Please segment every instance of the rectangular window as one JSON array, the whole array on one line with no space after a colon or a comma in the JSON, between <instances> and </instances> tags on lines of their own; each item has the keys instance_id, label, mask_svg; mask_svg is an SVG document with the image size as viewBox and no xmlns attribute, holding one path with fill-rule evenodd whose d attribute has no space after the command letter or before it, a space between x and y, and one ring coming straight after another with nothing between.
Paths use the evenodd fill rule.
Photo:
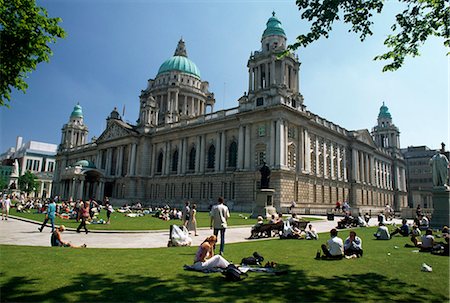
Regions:
<instances>
[{"instance_id":1,"label":"rectangular window","mask_svg":"<svg viewBox=\"0 0 450 303\"><path fill-rule=\"evenodd\" d=\"M26 169L27 171L31 171L32 169L32 161L31 159L27 159L26 165Z\"/></svg>"},{"instance_id":2,"label":"rectangular window","mask_svg":"<svg viewBox=\"0 0 450 303\"><path fill-rule=\"evenodd\" d=\"M261 125L263 126L259 126L258 129L258 136L260 137L264 137L266 134L266 130L265 125Z\"/></svg>"},{"instance_id":3,"label":"rectangular window","mask_svg":"<svg viewBox=\"0 0 450 303\"><path fill-rule=\"evenodd\" d=\"M39 167L39 165L40 161L36 160L34 160L33 163L33 171L38 171Z\"/></svg>"},{"instance_id":4,"label":"rectangular window","mask_svg":"<svg viewBox=\"0 0 450 303\"><path fill-rule=\"evenodd\" d=\"M259 152L258 157L258 165L263 165L264 163L265 161L266 163L266 154L264 150L263 152Z\"/></svg>"},{"instance_id":5,"label":"rectangular window","mask_svg":"<svg viewBox=\"0 0 450 303\"><path fill-rule=\"evenodd\" d=\"M256 102L256 106L262 106L264 103L264 101L263 97L258 97L260 98L257 98Z\"/></svg>"},{"instance_id":6,"label":"rectangular window","mask_svg":"<svg viewBox=\"0 0 450 303\"><path fill-rule=\"evenodd\" d=\"M56 163L52 162L49 162L48 165L48 172L53 172L54 170L54 164Z\"/></svg>"}]
</instances>

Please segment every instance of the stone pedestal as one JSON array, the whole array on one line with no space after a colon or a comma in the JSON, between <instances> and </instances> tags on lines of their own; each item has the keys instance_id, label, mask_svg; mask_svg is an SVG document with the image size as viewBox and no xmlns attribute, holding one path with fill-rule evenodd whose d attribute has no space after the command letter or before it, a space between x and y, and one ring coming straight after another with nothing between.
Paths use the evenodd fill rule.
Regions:
<instances>
[{"instance_id":1,"label":"stone pedestal","mask_svg":"<svg viewBox=\"0 0 450 303\"><path fill-rule=\"evenodd\" d=\"M273 195L275 191L274 189L260 189L260 190L256 192L256 197L255 206L252 212L251 218L258 218L256 217L261 216L264 218L270 218L272 214L277 214L277 210L276 209L273 205Z\"/></svg>"},{"instance_id":2,"label":"stone pedestal","mask_svg":"<svg viewBox=\"0 0 450 303\"><path fill-rule=\"evenodd\" d=\"M434 209L432 218L430 223L430 227L440 229L445 225L449 226L449 211L450 195L450 191L448 187L434 187L432 191L432 195Z\"/></svg>"}]
</instances>

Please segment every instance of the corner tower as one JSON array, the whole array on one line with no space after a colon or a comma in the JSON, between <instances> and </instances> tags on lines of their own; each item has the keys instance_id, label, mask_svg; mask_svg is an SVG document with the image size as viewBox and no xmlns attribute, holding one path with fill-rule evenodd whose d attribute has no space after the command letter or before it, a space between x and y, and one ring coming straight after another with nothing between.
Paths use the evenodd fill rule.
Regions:
<instances>
[{"instance_id":1,"label":"corner tower","mask_svg":"<svg viewBox=\"0 0 450 303\"><path fill-rule=\"evenodd\" d=\"M372 135L375 141L379 147L387 149L391 149L400 150L400 134L399 130L392 122L392 117L387 106L383 103L379 112L377 120L377 124L372 131Z\"/></svg>"},{"instance_id":2,"label":"corner tower","mask_svg":"<svg viewBox=\"0 0 450 303\"><path fill-rule=\"evenodd\" d=\"M61 143L58 149L65 149L83 145L86 144L88 132L88 127L84 123L82 108L78 103L74 108L69 118L68 123L63 126L62 130L62 134Z\"/></svg>"},{"instance_id":3,"label":"corner tower","mask_svg":"<svg viewBox=\"0 0 450 303\"><path fill-rule=\"evenodd\" d=\"M299 92L299 70L300 64L297 57L287 50L286 46L287 38L280 21L273 11L272 15L266 23L266 28L263 33L261 39L261 49L252 53L248 62L247 66L249 70L248 97L240 98L240 106L241 110L250 110L256 107L277 104L284 104L298 109L303 103L303 98Z\"/></svg>"}]
</instances>

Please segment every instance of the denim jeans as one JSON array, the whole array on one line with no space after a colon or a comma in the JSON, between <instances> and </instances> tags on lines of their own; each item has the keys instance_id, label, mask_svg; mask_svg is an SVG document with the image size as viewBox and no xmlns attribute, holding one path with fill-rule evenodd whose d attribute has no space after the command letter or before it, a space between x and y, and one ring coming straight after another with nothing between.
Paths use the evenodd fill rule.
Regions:
<instances>
[{"instance_id":1,"label":"denim jeans","mask_svg":"<svg viewBox=\"0 0 450 303\"><path fill-rule=\"evenodd\" d=\"M220 253L221 255L224 251L225 239L225 233L226 229L224 228L218 229L214 228L214 235L217 237L220 230Z\"/></svg>"},{"instance_id":2,"label":"denim jeans","mask_svg":"<svg viewBox=\"0 0 450 303\"><path fill-rule=\"evenodd\" d=\"M52 233L54 231L55 227L54 222L54 218L45 218L44 222L42 224L40 229L43 230L43 229L46 225L49 220L50 220L52 229Z\"/></svg>"}]
</instances>

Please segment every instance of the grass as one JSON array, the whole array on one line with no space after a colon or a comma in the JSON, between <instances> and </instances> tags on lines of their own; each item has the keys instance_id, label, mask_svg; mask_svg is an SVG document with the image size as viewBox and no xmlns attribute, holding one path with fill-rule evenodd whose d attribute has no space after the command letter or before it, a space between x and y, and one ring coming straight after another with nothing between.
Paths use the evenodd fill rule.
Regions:
<instances>
[{"instance_id":1,"label":"grass","mask_svg":"<svg viewBox=\"0 0 450 303\"><path fill-rule=\"evenodd\" d=\"M372 240L373 228L357 229L358 234L363 240L364 258L336 261L313 260L317 250L328 237L322 233L319 241L287 240L249 241L244 243L226 244L225 257L237 264L244 257L250 256L256 250L268 261L273 261L288 269L288 274L279 276L259 273L250 273L248 278L239 282L227 282L219 273L207 274L182 270L183 264L191 264L197 247L181 247L150 249L82 249L10 246L0 246L0 265L1 301L28 302L143 302L286 302L291 301L314 302L378 302L397 301L420 302L447 302L449 298L449 258L425 253L414 253L415 248L403 248L408 238L396 237L389 241ZM431 273L419 271L423 262L431 265L433 269ZM344 238L349 234L346 230L339 235Z\"/></svg>"},{"instance_id":2,"label":"grass","mask_svg":"<svg viewBox=\"0 0 450 303\"><path fill-rule=\"evenodd\" d=\"M176 220L164 221L151 215L146 215L142 217L134 217L136 218L127 217L122 213L117 212L111 213L111 224L92 224L88 225L88 229L97 230L168 230L170 225L175 224L180 225L182 220ZM228 220L228 226L239 226L252 225L256 223L256 220L249 218L249 213L237 213L231 212L231 216ZM18 213L15 208L11 208L10 213L12 215L43 222L45 215L31 212L31 213ZM197 227L209 227L210 221L209 212L197 212ZM58 225L64 224L66 227L77 228L79 224L73 219L62 219L56 216L55 224ZM107 220L105 210L100 212L99 219ZM304 218L310 221L317 220L317 218Z\"/></svg>"}]
</instances>

